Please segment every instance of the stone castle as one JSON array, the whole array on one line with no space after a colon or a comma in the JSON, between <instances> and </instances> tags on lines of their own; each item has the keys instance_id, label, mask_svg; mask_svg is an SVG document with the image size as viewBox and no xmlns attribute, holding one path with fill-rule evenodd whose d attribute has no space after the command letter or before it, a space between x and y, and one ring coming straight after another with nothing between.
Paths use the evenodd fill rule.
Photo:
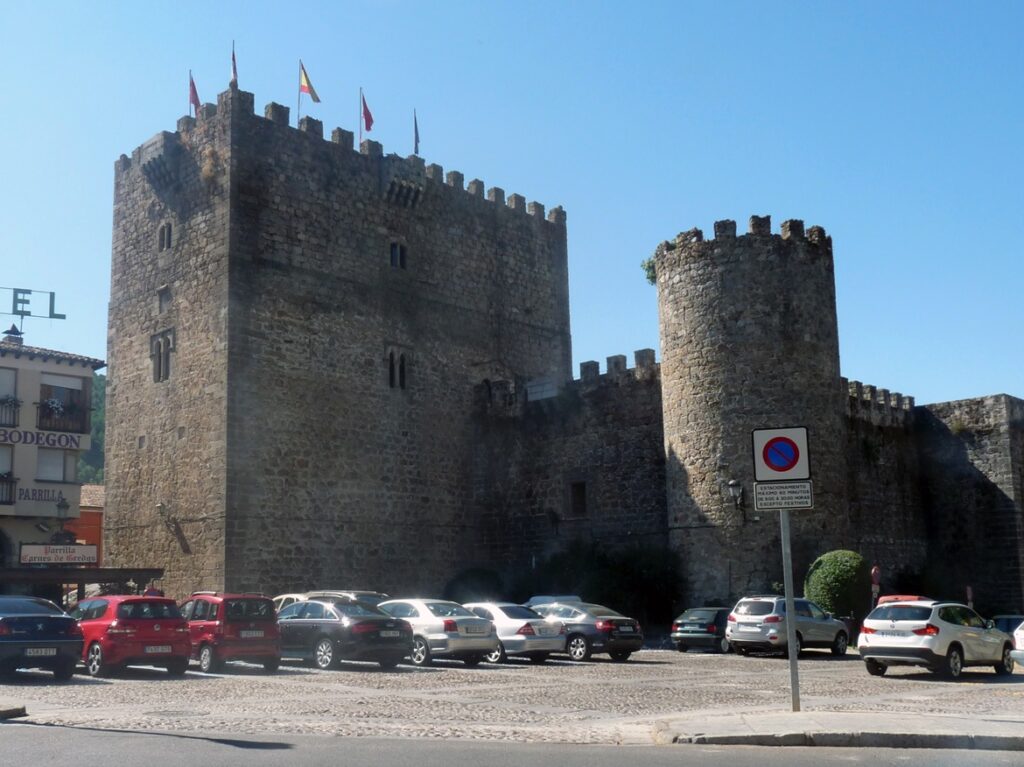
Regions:
<instances>
[{"instance_id":1,"label":"stone castle","mask_svg":"<svg viewBox=\"0 0 1024 767\"><path fill-rule=\"evenodd\" d=\"M753 217L746 235L731 221L717 222L712 241L695 229L659 246L655 254L662 363L651 349L637 351L632 369L621 355L571 371L566 214L434 165L383 153L381 145L336 128L326 141L321 122L305 116L291 129L288 108L272 103L257 117L252 94L233 89L116 162L106 430L107 517L105 549L111 565L166 567L164 587L172 596L203 588L278 592L339 585L435 595L459 572L479 566L507 576L578 540L614 547L667 546L681 555L688 602L730 599L782 580L777 519L754 511L750 430L774 426L808 426L815 494L815 510L794 513L793 546L798 577L816 555L836 547L852 548L880 564L888 585L937 569L952 583L972 586L980 604L1024 609L1024 401L1004 395L921 407L908 397L840 378L832 245L824 230L789 220L773 235L768 218ZM729 492L729 481L746 491L738 504Z\"/></svg>"}]
</instances>

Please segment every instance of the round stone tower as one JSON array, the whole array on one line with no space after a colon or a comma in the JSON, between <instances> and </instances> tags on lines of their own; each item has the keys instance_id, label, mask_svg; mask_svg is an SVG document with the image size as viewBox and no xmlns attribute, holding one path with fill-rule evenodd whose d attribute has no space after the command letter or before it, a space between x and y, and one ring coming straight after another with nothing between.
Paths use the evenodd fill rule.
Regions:
<instances>
[{"instance_id":1,"label":"round stone tower","mask_svg":"<svg viewBox=\"0 0 1024 767\"><path fill-rule=\"evenodd\" d=\"M662 357L661 369L670 544L682 556L689 604L730 600L747 593L761 593L783 579L777 512L755 512L751 431L756 429L807 426L815 509L792 512L792 540L797 594L802 591L802 577L813 558L844 540L847 525L844 426L831 240L819 226L805 232L801 221L784 222L781 235L772 235L769 217L751 217L748 234L737 237L735 221L716 222L714 240L706 241L696 228L660 245L655 253Z\"/></svg>"}]
</instances>

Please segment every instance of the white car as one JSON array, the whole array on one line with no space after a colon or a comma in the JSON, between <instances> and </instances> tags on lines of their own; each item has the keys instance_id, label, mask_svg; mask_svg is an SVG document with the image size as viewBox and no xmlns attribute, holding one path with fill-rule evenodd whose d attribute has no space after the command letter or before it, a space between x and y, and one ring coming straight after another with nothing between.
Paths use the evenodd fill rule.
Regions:
<instances>
[{"instance_id":1,"label":"white car","mask_svg":"<svg viewBox=\"0 0 1024 767\"><path fill-rule=\"evenodd\" d=\"M1024 621L1017 628L1013 635L1015 645L1015 649L1011 653L1011 658L1024 667Z\"/></svg>"},{"instance_id":2,"label":"white car","mask_svg":"<svg viewBox=\"0 0 1024 767\"><path fill-rule=\"evenodd\" d=\"M1009 635L995 628L994 623L983 619L972 609L960 603L918 600L886 603L875 608L864 621L858 641L858 649L870 675L882 676L889 666L904 665L922 666L955 679L969 666L992 666L999 675L1012 674L1014 663L1012 641Z\"/></svg>"},{"instance_id":3,"label":"white car","mask_svg":"<svg viewBox=\"0 0 1024 767\"><path fill-rule=\"evenodd\" d=\"M463 661L468 666L476 666L488 655L498 650L500 645L494 626L491 622L474 614L458 603L445 600L427 599L399 599L381 602L378 607L394 617L406 620L413 628L413 648L410 659L415 666L429 666L434 657L446 657Z\"/></svg>"},{"instance_id":4,"label":"white car","mask_svg":"<svg viewBox=\"0 0 1024 767\"><path fill-rule=\"evenodd\" d=\"M500 644L498 649L485 658L486 662L497 663L505 662L508 656L525 656L535 663L544 663L552 652L565 652L566 632L564 625L550 623L541 615L528 607L508 602L487 602L483 603L470 603L463 605L476 615L489 620L494 624Z\"/></svg>"}]
</instances>

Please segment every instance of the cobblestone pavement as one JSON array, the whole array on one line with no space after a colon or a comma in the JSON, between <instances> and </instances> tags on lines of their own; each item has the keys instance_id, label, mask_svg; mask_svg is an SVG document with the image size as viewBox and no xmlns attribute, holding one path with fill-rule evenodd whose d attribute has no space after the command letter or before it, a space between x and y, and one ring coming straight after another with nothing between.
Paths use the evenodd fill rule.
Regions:
<instances>
[{"instance_id":1,"label":"cobblestone pavement","mask_svg":"<svg viewBox=\"0 0 1024 767\"><path fill-rule=\"evenodd\" d=\"M626 664L599 658L587 664L556 660L542 666L523 662L467 668L458 663L439 662L426 670L405 666L383 672L374 665L346 664L340 670L322 671L286 664L274 675L254 666L231 663L224 674L202 675L194 666L184 678L174 679L155 669L131 669L112 678L92 679L81 674L66 684L54 683L48 673L22 673L0 688L0 703L26 705L32 722L117 729L180 731L216 730L244 734L265 734L277 731L354 736L452 737L523 742L607 743L649 743L658 721L694 709L727 713L790 710L788 663L781 658L656 651L637 652ZM947 682L926 671L892 668L884 678L870 677L855 653L842 658L811 652L800 663L802 705L806 711L880 711L985 715L1017 714L1024 709L1024 674L1019 670L1011 677L997 677L991 669L969 669L959 682Z\"/></svg>"}]
</instances>

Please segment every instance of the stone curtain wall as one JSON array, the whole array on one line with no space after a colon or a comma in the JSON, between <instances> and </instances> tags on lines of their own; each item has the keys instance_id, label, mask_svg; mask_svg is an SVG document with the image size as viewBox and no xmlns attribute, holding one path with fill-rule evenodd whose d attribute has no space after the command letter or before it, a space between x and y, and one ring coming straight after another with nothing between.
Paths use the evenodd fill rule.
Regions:
<instances>
[{"instance_id":1,"label":"stone curtain wall","mask_svg":"<svg viewBox=\"0 0 1024 767\"><path fill-rule=\"evenodd\" d=\"M106 504L104 526L105 562L111 566L165 567L163 587L169 596L182 597L194 590L224 587L225 427L227 373L227 325L229 192L225 172L231 152L214 105L206 105L198 121L183 117L177 133L161 133L116 163L108 341L108 383L106 393ZM175 341L168 380L154 383L151 336L173 330ZM161 242L160 230L170 225L170 237ZM166 290L163 312L158 292Z\"/></svg>"},{"instance_id":2,"label":"stone curtain wall","mask_svg":"<svg viewBox=\"0 0 1024 767\"><path fill-rule=\"evenodd\" d=\"M924 502L929 516L931 539L930 561L936 565L928 574L932 582L947 589L937 597L965 599L965 586L972 585L976 604L985 611L1024 611L1024 569L1022 563L1024 540L1021 487L1024 401L1005 395L996 396L936 404L917 409L916 418L925 484Z\"/></svg>"},{"instance_id":3,"label":"stone curtain wall","mask_svg":"<svg viewBox=\"0 0 1024 767\"><path fill-rule=\"evenodd\" d=\"M801 221L783 222L781 237L771 233L769 219L754 216L747 235L737 237L735 221L715 223L715 239L705 242L699 229L686 232L660 246L655 253L661 337L669 541L682 555L691 604L761 591L782 580L777 513L757 515L753 509L752 429L800 426L808 427L816 509L793 513L792 541L797 584L814 558L848 536L845 454L846 435L841 386L831 240L819 226L805 231ZM743 484L746 508L735 508L725 483L732 478Z\"/></svg>"},{"instance_id":4,"label":"stone curtain wall","mask_svg":"<svg viewBox=\"0 0 1024 767\"><path fill-rule=\"evenodd\" d=\"M483 185L414 158L384 157L381 146L369 140L354 152L351 133L338 129L325 141L320 123L305 117L299 131L289 127L286 107L269 105L264 119L241 109L233 121L231 253L227 586L275 591L330 586L374 588L396 593L438 594L446 581L462 568L485 562L468 480L475 450L471 417L474 387L485 379L548 377L559 383L569 377L570 351L565 215L559 208L545 218L543 206ZM406 388L389 386L388 356L406 359ZM391 243L405 247L406 268L392 265Z\"/></svg>"},{"instance_id":5,"label":"stone curtain wall","mask_svg":"<svg viewBox=\"0 0 1024 767\"><path fill-rule=\"evenodd\" d=\"M609 357L610 371L599 376L597 361L581 364L581 378L566 385L557 396L529 403L524 390L499 381L479 387L479 408L474 494L483 521L484 543L489 565L510 577L575 541L599 544L612 550L665 545L665 496L661 417L661 389L653 349L636 352L636 368L626 369L624 356ZM572 484L581 484L585 495L585 510L572 505Z\"/></svg>"}]
</instances>

